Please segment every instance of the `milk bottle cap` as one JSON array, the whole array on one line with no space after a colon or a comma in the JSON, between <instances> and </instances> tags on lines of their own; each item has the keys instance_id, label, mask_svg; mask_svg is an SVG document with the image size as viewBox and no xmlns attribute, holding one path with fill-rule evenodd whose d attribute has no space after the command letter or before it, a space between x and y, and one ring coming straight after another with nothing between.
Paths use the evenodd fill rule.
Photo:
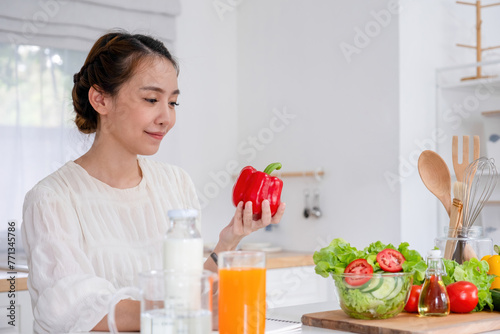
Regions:
<instances>
[{"instance_id":1,"label":"milk bottle cap","mask_svg":"<svg viewBox=\"0 0 500 334\"><path fill-rule=\"evenodd\" d=\"M173 210L169 210L167 214L168 214L169 218L174 219L182 219L197 218L198 214L198 211L194 209L175 209Z\"/></svg>"}]
</instances>

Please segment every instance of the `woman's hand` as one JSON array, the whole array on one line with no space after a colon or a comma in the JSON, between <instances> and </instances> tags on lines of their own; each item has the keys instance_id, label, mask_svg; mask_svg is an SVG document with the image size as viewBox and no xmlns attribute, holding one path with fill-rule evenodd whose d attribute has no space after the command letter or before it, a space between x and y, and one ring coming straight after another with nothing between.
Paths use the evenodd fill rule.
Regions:
<instances>
[{"instance_id":1,"label":"woman's hand","mask_svg":"<svg viewBox=\"0 0 500 334\"><path fill-rule=\"evenodd\" d=\"M262 202L262 214L260 219L254 219L252 207L252 202L247 201L244 206L243 201L238 203L235 214L229 224L219 233L219 241L214 249L216 255L220 252L234 250L242 239L253 232L272 224L278 224L283 216L285 209L285 203L281 203L275 215L271 217L271 211L268 199ZM209 257L205 263L204 268L216 272L217 272L217 266L210 257Z\"/></svg>"},{"instance_id":2,"label":"woman's hand","mask_svg":"<svg viewBox=\"0 0 500 334\"><path fill-rule=\"evenodd\" d=\"M235 214L229 225L222 230L219 236L219 243L221 247L221 250L234 250L242 238L252 233L271 224L278 224L283 216L285 209L285 203L281 203L275 215L271 217L271 212L270 205L268 200L264 200L262 203L262 214L260 219L254 219L252 211L252 202L249 201L245 203L241 202L238 203Z\"/></svg>"}]
</instances>

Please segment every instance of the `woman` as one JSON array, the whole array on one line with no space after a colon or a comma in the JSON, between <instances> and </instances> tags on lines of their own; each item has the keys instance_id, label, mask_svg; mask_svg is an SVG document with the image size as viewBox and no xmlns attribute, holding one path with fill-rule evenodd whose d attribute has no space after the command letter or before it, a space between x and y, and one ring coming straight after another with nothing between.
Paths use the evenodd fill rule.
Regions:
<instances>
[{"instance_id":1,"label":"woman","mask_svg":"<svg viewBox=\"0 0 500 334\"><path fill-rule=\"evenodd\" d=\"M178 66L164 45L151 37L114 31L103 36L95 43L79 73L74 75L73 104L76 113L75 124L84 133L95 133L95 140L89 151L75 161L71 161L40 182L25 197L22 231L27 251L30 274L28 282L35 320L35 331L41 333L99 330L107 330L107 312L111 297L119 288L133 285L136 273L153 268L161 268L161 240L167 229L167 210L177 208L199 208L194 186L188 175L178 167L152 161L138 156L155 154L163 138L175 123L175 109L179 93L177 81ZM238 204L230 223L221 232L214 252L234 250L243 237L265 226L278 223L284 213L285 205L281 205L272 218L268 202L263 203L262 219L253 220L251 202ZM125 296L116 306L118 328L122 331L136 331L140 329L140 303ZM210 257L205 264L205 268L215 271L216 265Z\"/></svg>"}]
</instances>

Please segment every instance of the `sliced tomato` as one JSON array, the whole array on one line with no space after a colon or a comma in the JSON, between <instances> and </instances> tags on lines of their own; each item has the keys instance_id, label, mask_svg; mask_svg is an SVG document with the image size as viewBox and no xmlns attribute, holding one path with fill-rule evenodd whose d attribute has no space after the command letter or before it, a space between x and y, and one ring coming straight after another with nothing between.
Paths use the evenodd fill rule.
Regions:
<instances>
[{"instance_id":1,"label":"sliced tomato","mask_svg":"<svg viewBox=\"0 0 500 334\"><path fill-rule=\"evenodd\" d=\"M346 283L352 286L359 286L364 284L370 280L372 276L373 272L373 267L364 259L358 259L353 261L348 265L344 271L345 274L356 274L358 275L346 276L345 279Z\"/></svg>"},{"instance_id":2,"label":"sliced tomato","mask_svg":"<svg viewBox=\"0 0 500 334\"><path fill-rule=\"evenodd\" d=\"M376 258L382 270L389 272L398 272L402 270L402 265L406 260L402 254L398 251L393 249L385 249L378 253Z\"/></svg>"}]
</instances>

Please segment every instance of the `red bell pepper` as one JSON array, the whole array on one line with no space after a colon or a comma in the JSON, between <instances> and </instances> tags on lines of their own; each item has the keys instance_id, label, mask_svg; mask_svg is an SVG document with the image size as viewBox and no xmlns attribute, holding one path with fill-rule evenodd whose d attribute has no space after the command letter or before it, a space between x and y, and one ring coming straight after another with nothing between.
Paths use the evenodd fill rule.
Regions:
<instances>
[{"instance_id":1,"label":"red bell pepper","mask_svg":"<svg viewBox=\"0 0 500 334\"><path fill-rule=\"evenodd\" d=\"M236 207L240 201L246 202L251 201L252 203L253 214L260 217L262 210L261 204L263 200L267 199L270 203L271 213L272 217L276 213L280 204L280 200L283 184L282 180L276 177L270 176L272 171L281 169L281 163L271 163L262 173L251 166L244 167L241 172L233 188L233 202Z\"/></svg>"}]
</instances>

